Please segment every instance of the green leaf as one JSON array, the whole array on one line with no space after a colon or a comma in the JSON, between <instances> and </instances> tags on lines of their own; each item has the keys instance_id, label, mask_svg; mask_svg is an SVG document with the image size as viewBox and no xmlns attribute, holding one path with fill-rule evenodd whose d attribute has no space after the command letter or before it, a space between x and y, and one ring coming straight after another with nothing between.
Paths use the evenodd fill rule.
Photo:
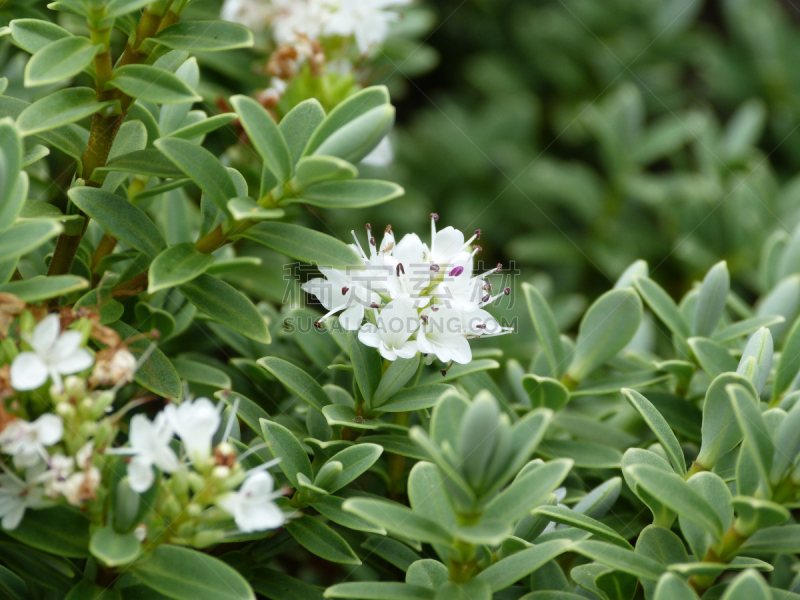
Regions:
<instances>
[{"instance_id":1,"label":"green leaf","mask_svg":"<svg viewBox=\"0 0 800 600\"><path fill-rule=\"evenodd\" d=\"M41 19L27 18L13 20L9 24L13 40L15 44L30 54L34 54L47 45L53 42L64 38L71 37L70 32L55 24Z\"/></svg>"},{"instance_id":2,"label":"green leaf","mask_svg":"<svg viewBox=\"0 0 800 600\"><path fill-rule=\"evenodd\" d=\"M636 483L656 498L662 503L685 519L698 525L718 539L723 536L723 525L718 514L704 498L690 487L682 477L673 473L668 473L658 468L648 465L641 464L627 467L626 471Z\"/></svg>"},{"instance_id":3,"label":"green leaf","mask_svg":"<svg viewBox=\"0 0 800 600\"><path fill-rule=\"evenodd\" d=\"M710 377L714 378L726 372L735 372L737 364L734 358L725 347L718 343L707 338L693 337L688 339L688 343L698 362Z\"/></svg>"},{"instance_id":4,"label":"green leaf","mask_svg":"<svg viewBox=\"0 0 800 600\"><path fill-rule=\"evenodd\" d=\"M158 254L151 264L148 276L148 293L152 294L159 290L174 287L192 280L202 274L214 261L213 256L197 251L194 244L189 242L184 242L170 247Z\"/></svg>"},{"instance_id":5,"label":"green leaf","mask_svg":"<svg viewBox=\"0 0 800 600\"><path fill-rule=\"evenodd\" d=\"M553 540L538 544L530 548L516 553L493 564L478 574L476 578L487 583L493 592L497 592L506 588L522 578L528 575L552 559L570 550L572 543L566 540Z\"/></svg>"},{"instance_id":6,"label":"green leaf","mask_svg":"<svg viewBox=\"0 0 800 600\"><path fill-rule=\"evenodd\" d=\"M754 570L749 569L744 571L729 584L721 600L738 600L742 599L753 600L772 600L773 596L765 580Z\"/></svg>"},{"instance_id":7,"label":"green leaf","mask_svg":"<svg viewBox=\"0 0 800 600\"><path fill-rule=\"evenodd\" d=\"M0 233L0 262L25 255L55 237L62 231L62 227L59 223L48 220L25 220Z\"/></svg>"},{"instance_id":8,"label":"green leaf","mask_svg":"<svg viewBox=\"0 0 800 600\"><path fill-rule=\"evenodd\" d=\"M176 178L183 177L184 173L165 158L163 154L156 149L151 148L127 153L109 160L106 166L97 168L95 172L101 173L115 171L165 178Z\"/></svg>"},{"instance_id":9,"label":"green leaf","mask_svg":"<svg viewBox=\"0 0 800 600\"><path fill-rule=\"evenodd\" d=\"M132 532L124 534L116 532L112 527L107 526L97 530L92 534L89 547L92 555L108 567L115 567L132 563L142 553L142 545Z\"/></svg>"},{"instance_id":10,"label":"green leaf","mask_svg":"<svg viewBox=\"0 0 800 600\"><path fill-rule=\"evenodd\" d=\"M165 28L158 32L154 39L159 43L169 48L191 52L210 52L253 47L253 35L247 27L239 24L227 21L181 21Z\"/></svg>"},{"instance_id":11,"label":"green leaf","mask_svg":"<svg viewBox=\"0 0 800 600\"><path fill-rule=\"evenodd\" d=\"M341 241L325 234L298 225L276 222L265 222L255 226L240 236L268 247L287 256L304 262L341 269L351 268L360 266L364 263L349 246Z\"/></svg>"},{"instance_id":12,"label":"green leaf","mask_svg":"<svg viewBox=\"0 0 800 600\"><path fill-rule=\"evenodd\" d=\"M371 406L373 395L379 385L382 376L381 359L377 350L366 346L357 339L357 332L351 331L347 331L347 337L348 347L351 361L354 371L355 378L359 389L366 402L367 406Z\"/></svg>"},{"instance_id":13,"label":"green leaf","mask_svg":"<svg viewBox=\"0 0 800 600\"><path fill-rule=\"evenodd\" d=\"M378 407L386 401L389 397L393 395L405 386L408 381L416 374L420 364L420 357L416 356L409 359L399 358L391 363L386 371L382 376L379 384L375 392L372 402L373 407Z\"/></svg>"},{"instance_id":14,"label":"green leaf","mask_svg":"<svg viewBox=\"0 0 800 600\"><path fill-rule=\"evenodd\" d=\"M17 119L17 126L22 136L27 136L46 131L77 121L102 110L119 101L112 101L99 102L95 90L88 88L77 87L59 90L35 102L26 108Z\"/></svg>"},{"instance_id":15,"label":"green leaf","mask_svg":"<svg viewBox=\"0 0 800 600\"><path fill-rule=\"evenodd\" d=\"M107 87L118 89L127 95L137 99L162 104L177 104L202 100L190 86L170 71L150 65L130 64L115 68L112 79L108 82Z\"/></svg>"},{"instance_id":16,"label":"green leaf","mask_svg":"<svg viewBox=\"0 0 800 600\"><path fill-rule=\"evenodd\" d=\"M406 573L406 583L414 585L418 585L434 590L449 580L449 573L447 567L439 561L431 559L423 559L415 562L409 567Z\"/></svg>"},{"instance_id":17,"label":"green leaf","mask_svg":"<svg viewBox=\"0 0 800 600\"><path fill-rule=\"evenodd\" d=\"M491 600L492 596L492 591L488 583L482 580L474 578L470 580L462 583L446 582L442 587L437 590L435 600Z\"/></svg>"},{"instance_id":18,"label":"green leaf","mask_svg":"<svg viewBox=\"0 0 800 600\"><path fill-rule=\"evenodd\" d=\"M630 288L620 288L605 293L589 307L581 322L572 362L565 375L573 381L580 382L595 369L616 356L632 339L641 322L643 309L639 296Z\"/></svg>"},{"instance_id":19,"label":"green leaf","mask_svg":"<svg viewBox=\"0 0 800 600\"><path fill-rule=\"evenodd\" d=\"M311 156L302 158L297 164L294 176L291 183L293 189L303 190L315 184L326 181L337 181L353 179L358 173L356 167L346 161L335 157L325 156Z\"/></svg>"},{"instance_id":20,"label":"green leaf","mask_svg":"<svg viewBox=\"0 0 800 600\"><path fill-rule=\"evenodd\" d=\"M433 407L440 396L453 388L449 385L432 383L434 384L425 384L401 390L392 396L383 404L374 410L384 412L408 412Z\"/></svg>"},{"instance_id":21,"label":"green leaf","mask_svg":"<svg viewBox=\"0 0 800 600\"><path fill-rule=\"evenodd\" d=\"M36 276L26 280L14 281L0 285L0 292L12 294L24 301L32 303L61 296L76 291L88 288L90 283L81 277L70 275L61 275L59 276Z\"/></svg>"},{"instance_id":22,"label":"green leaf","mask_svg":"<svg viewBox=\"0 0 800 600\"><path fill-rule=\"evenodd\" d=\"M658 580L665 570L664 566L657 562L633 551L604 542L589 540L584 540L571 545L572 550L604 565L633 575L643 579Z\"/></svg>"},{"instance_id":23,"label":"green leaf","mask_svg":"<svg viewBox=\"0 0 800 600\"><path fill-rule=\"evenodd\" d=\"M299 544L314 554L326 560L337 563L358 565L362 563L352 549L340 535L319 520L307 515L303 515L297 518L287 521L284 527Z\"/></svg>"},{"instance_id":24,"label":"green leaf","mask_svg":"<svg viewBox=\"0 0 800 600\"><path fill-rule=\"evenodd\" d=\"M696 336L709 337L715 329L724 312L728 294L730 289L730 278L725 261L721 261L709 270L702 284L695 308L692 334Z\"/></svg>"},{"instance_id":25,"label":"green leaf","mask_svg":"<svg viewBox=\"0 0 800 600\"><path fill-rule=\"evenodd\" d=\"M762 327L767 327L771 328L775 325L783 324L785 320L784 316L767 314L748 318L718 329L713 333L712 338L715 342L722 344L729 342L744 336L748 336Z\"/></svg>"},{"instance_id":26,"label":"green leaf","mask_svg":"<svg viewBox=\"0 0 800 600\"><path fill-rule=\"evenodd\" d=\"M154 257L166 248L166 243L155 225L144 212L129 202L116 195L97 188L84 186L71 189L68 193L71 200L84 212L103 226L110 235L122 241L131 247L150 257Z\"/></svg>"},{"instance_id":27,"label":"green leaf","mask_svg":"<svg viewBox=\"0 0 800 600\"><path fill-rule=\"evenodd\" d=\"M292 174L291 156L283 135L274 120L260 104L248 96L233 96L230 101L238 114L243 127L257 152L280 184L288 182Z\"/></svg>"},{"instance_id":28,"label":"green leaf","mask_svg":"<svg viewBox=\"0 0 800 600\"><path fill-rule=\"evenodd\" d=\"M361 443L345 449L337 453L328 460L330 461L337 461L342 464L343 469L341 473L334 483L329 486L325 486L328 492L333 493L340 489L354 480L359 476L365 472L376 462L383 452L383 448L377 444L365 443Z\"/></svg>"},{"instance_id":29,"label":"green leaf","mask_svg":"<svg viewBox=\"0 0 800 600\"><path fill-rule=\"evenodd\" d=\"M310 505L326 518L340 525L349 529L382 535L387 533L385 529L344 510L343 506L344 500L336 496L329 495L319 498Z\"/></svg>"},{"instance_id":30,"label":"green leaf","mask_svg":"<svg viewBox=\"0 0 800 600\"><path fill-rule=\"evenodd\" d=\"M23 145L19 135L11 119L2 119L0 123L0 196L3 200L0 210L0 231L4 230L11 226L18 216L25 201L24 194L19 193L24 185L20 176L20 171L22 167L23 157L22 151Z\"/></svg>"},{"instance_id":31,"label":"green leaf","mask_svg":"<svg viewBox=\"0 0 800 600\"><path fill-rule=\"evenodd\" d=\"M201 274L192 280L179 286L180 292L194 305L202 312L219 322L251 339L268 344L271 338L264 318L248 297L229 284L215 277L205 274Z\"/></svg>"},{"instance_id":32,"label":"green leaf","mask_svg":"<svg viewBox=\"0 0 800 600\"><path fill-rule=\"evenodd\" d=\"M425 587L395 582L348 582L331 586L325 592L325 598L344 598L356 600L434 600L435 596L434 591Z\"/></svg>"},{"instance_id":33,"label":"green leaf","mask_svg":"<svg viewBox=\"0 0 800 600\"><path fill-rule=\"evenodd\" d=\"M681 314L676 304L663 288L647 277L638 277L633 280L633 284L643 299L660 320L676 335L681 339L689 338L690 332L689 326Z\"/></svg>"},{"instance_id":34,"label":"green leaf","mask_svg":"<svg viewBox=\"0 0 800 600\"><path fill-rule=\"evenodd\" d=\"M89 538L88 534L89 522L86 517L74 509L61 506L28 512L20 524L16 529L4 531L11 537L31 547L60 556L72 558L86 558L89 554Z\"/></svg>"},{"instance_id":35,"label":"green leaf","mask_svg":"<svg viewBox=\"0 0 800 600\"><path fill-rule=\"evenodd\" d=\"M561 376L566 367L565 361L564 350L555 316L544 298L536 288L524 282L522 287L530 315L551 370L551 375L556 378Z\"/></svg>"},{"instance_id":36,"label":"green leaf","mask_svg":"<svg viewBox=\"0 0 800 600\"><path fill-rule=\"evenodd\" d=\"M800 553L800 524L790 524L783 526L766 528L756 532L746 541L742 547L743 552L749 554L795 554Z\"/></svg>"},{"instance_id":37,"label":"green leaf","mask_svg":"<svg viewBox=\"0 0 800 600\"><path fill-rule=\"evenodd\" d=\"M383 527L390 533L413 539L425 543L451 545L454 541L453 536L439 524L414 512L410 509L398 503L384 500L361 498L349 498L343 505L344 509L353 513L375 524Z\"/></svg>"},{"instance_id":38,"label":"green leaf","mask_svg":"<svg viewBox=\"0 0 800 600\"><path fill-rule=\"evenodd\" d=\"M770 373L773 354L773 340L769 330L762 326L750 339L745 347L737 369L738 373L749 377L755 387L758 397L764 389ZM752 359L755 367L754 372L749 372L748 362Z\"/></svg>"},{"instance_id":39,"label":"green leaf","mask_svg":"<svg viewBox=\"0 0 800 600\"><path fill-rule=\"evenodd\" d=\"M331 404L331 400L318 382L305 371L298 367L280 358L270 356L259 359L257 363L276 378L290 391L300 399L319 411L325 406Z\"/></svg>"},{"instance_id":40,"label":"green leaf","mask_svg":"<svg viewBox=\"0 0 800 600\"><path fill-rule=\"evenodd\" d=\"M312 154L319 156L332 156L341 158L352 163L357 163L367 156L386 136L393 126L396 113L394 107L388 104L373 108L342 126L325 139Z\"/></svg>"},{"instance_id":41,"label":"green leaf","mask_svg":"<svg viewBox=\"0 0 800 600\"><path fill-rule=\"evenodd\" d=\"M725 373L715 378L711 383L706 393L703 409L702 436L702 445L696 461L707 469L713 468L722 457L739 444L742 438L742 434L735 417L726 389L729 384L741 384L750 391L752 396L756 397L756 392L751 382L743 376L733 373Z\"/></svg>"},{"instance_id":42,"label":"green leaf","mask_svg":"<svg viewBox=\"0 0 800 600\"><path fill-rule=\"evenodd\" d=\"M591 442L576 440L547 440L538 447L538 452L548 458L571 458L577 467L598 469L619 468L622 460L622 453L615 448Z\"/></svg>"},{"instance_id":43,"label":"green leaf","mask_svg":"<svg viewBox=\"0 0 800 600\"><path fill-rule=\"evenodd\" d=\"M163 545L158 547L148 559L136 563L130 567L130 571L145 585L176 600L254 600L255 596L246 580L234 569L218 559L206 554L187 548L170 545Z\"/></svg>"},{"instance_id":44,"label":"green leaf","mask_svg":"<svg viewBox=\"0 0 800 600\"><path fill-rule=\"evenodd\" d=\"M70 590L64 600L122 600L122 596L120 590L106 588L98 585L87 580L83 580Z\"/></svg>"},{"instance_id":45,"label":"green leaf","mask_svg":"<svg viewBox=\"0 0 800 600\"><path fill-rule=\"evenodd\" d=\"M233 386L230 378L223 370L214 368L204 362L189 360L185 358L174 358L172 361L182 380L217 388L221 390L228 390Z\"/></svg>"},{"instance_id":46,"label":"green leaf","mask_svg":"<svg viewBox=\"0 0 800 600\"><path fill-rule=\"evenodd\" d=\"M155 142L155 146L184 172L223 212L227 212L227 200L239 196L231 178L227 171L215 156L205 149L195 145L188 141L175 138L163 138Z\"/></svg>"},{"instance_id":47,"label":"green leaf","mask_svg":"<svg viewBox=\"0 0 800 600\"><path fill-rule=\"evenodd\" d=\"M691 588L685 580L672 573L665 573L659 580L658 584L655 590L654 600L700 600L693 588Z\"/></svg>"},{"instance_id":48,"label":"green leaf","mask_svg":"<svg viewBox=\"0 0 800 600\"><path fill-rule=\"evenodd\" d=\"M760 410L758 400L751 395L748 389L740 385L733 384L726 387L735 415L744 437L743 451L749 454L755 467L759 483L759 496L768 498L771 494L769 479L775 447L770 436L769 430Z\"/></svg>"},{"instance_id":49,"label":"green leaf","mask_svg":"<svg viewBox=\"0 0 800 600\"><path fill-rule=\"evenodd\" d=\"M777 366L773 383L772 395L773 399L780 398L789 388L800 370L800 319L797 319L793 325L784 343Z\"/></svg>"},{"instance_id":50,"label":"green leaf","mask_svg":"<svg viewBox=\"0 0 800 600\"><path fill-rule=\"evenodd\" d=\"M298 484L297 474L301 473L311 480L313 479L313 473L309 459L301 444L291 432L283 426L272 421L261 419L260 422L262 434L272 453L277 458L281 458L279 466L291 483L297 488Z\"/></svg>"},{"instance_id":51,"label":"green leaf","mask_svg":"<svg viewBox=\"0 0 800 600\"><path fill-rule=\"evenodd\" d=\"M88 38L76 36L70 36L53 41L35 52L27 64L25 70L25 87L33 87L56 83L75 76L91 64L96 54L101 51L103 47L93 45Z\"/></svg>"},{"instance_id":52,"label":"green leaf","mask_svg":"<svg viewBox=\"0 0 800 600\"><path fill-rule=\"evenodd\" d=\"M284 210L280 209L265 209L249 197L237 197L229 200L227 206L230 213L235 221L262 221L282 218L285 214Z\"/></svg>"},{"instance_id":53,"label":"green leaf","mask_svg":"<svg viewBox=\"0 0 800 600\"><path fill-rule=\"evenodd\" d=\"M360 179L356 180L330 181L314 184L302 191L297 201L303 203L324 208L358 208L376 205L392 200L404 194L403 188L397 184L385 181Z\"/></svg>"},{"instance_id":54,"label":"green leaf","mask_svg":"<svg viewBox=\"0 0 800 600\"><path fill-rule=\"evenodd\" d=\"M570 399L570 393L567 389L560 381L545 377L540 377L530 374L525 374L521 381L523 389L528 396L530 400L532 408L542 407L546 407L552 410L557 411L564 407Z\"/></svg>"},{"instance_id":55,"label":"green leaf","mask_svg":"<svg viewBox=\"0 0 800 600\"><path fill-rule=\"evenodd\" d=\"M325 112L322 106L316 98L310 98L300 103L291 110L280 122L280 129L285 139L291 155L293 165L297 165L311 137L325 118Z\"/></svg>"},{"instance_id":56,"label":"green leaf","mask_svg":"<svg viewBox=\"0 0 800 600\"><path fill-rule=\"evenodd\" d=\"M631 545L615 531L610 527L586 515L561 506L540 506L533 510L531 514L535 516L540 516L550 521L561 524L577 528L591 533L599 538L626 549L632 549Z\"/></svg>"},{"instance_id":57,"label":"green leaf","mask_svg":"<svg viewBox=\"0 0 800 600\"><path fill-rule=\"evenodd\" d=\"M687 472L684 454L679 442L666 420L650 401L638 392L624 387L621 392L631 405L635 408L661 444L671 463L679 475L685 476Z\"/></svg>"},{"instance_id":58,"label":"green leaf","mask_svg":"<svg viewBox=\"0 0 800 600\"><path fill-rule=\"evenodd\" d=\"M483 515L484 519L514 523L546 501L553 492L563 481L568 475L573 463L567 459L560 459L538 465L517 477L510 485L496 496L487 506Z\"/></svg>"},{"instance_id":59,"label":"green leaf","mask_svg":"<svg viewBox=\"0 0 800 600\"><path fill-rule=\"evenodd\" d=\"M236 120L236 115L233 113L225 113L213 116L171 131L167 136L188 140L193 140L226 126Z\"/></svg>"},{"instance_id":60,"label":"green leaf","mask_svg":"<svg viewBox=\"0 0 800 600\"><path fill-rule=\"evenodd\" d=\"M322 154L316 151L320 146L324 142L338 130L376 108L389 106L390 96L388 90L385 86L374 86L366 88L351 96L334 108L331 112L316 129L304 149L303 155ZM380 139L375 141L376 146ZM348 160L345 156L339 157Z\"/></svg>"},{"instance_id":61,"label":"green leaf","mask_svg":"<svg viewBox=\"0 0 800 600\"><path fill-rule=\"evenodd\" d=\"M111 0L107 3L105 16L108 18L116 18L135 11L137 11L149 3L145 0Z\"/></svg>"},{"instance_id":62,"label":"green leaf","mask_svg":"<svg viewBox=\"0 0 800 600\"><path fill-rule=\"evenodd\" d=\"M163 397L177 399L181 398L183 390L181 382L177 372L169 360L160 349L156 348L138 369L135 376L135 381L152 392ZM138 360L144 352L150 352L151 341L147 339L138 339L127 344L129 349ZM117 321L108 325L120 334L123 340L128 340L135 336L140 336L139 332L121 321Z\"/></svg>"}]
</instances>

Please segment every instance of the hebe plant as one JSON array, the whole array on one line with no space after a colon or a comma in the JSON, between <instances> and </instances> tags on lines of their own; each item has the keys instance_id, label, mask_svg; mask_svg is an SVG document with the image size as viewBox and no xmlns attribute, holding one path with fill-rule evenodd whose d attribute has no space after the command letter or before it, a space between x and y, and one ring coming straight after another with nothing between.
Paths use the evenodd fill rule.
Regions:
<instances>
[{"instance_id":1,"label":"hebe plant","mask_svg":"<svg viewBox=\"0 0 800 600\"><path fill-rule=\"evenodd\" d=\"M397 240L389 227L379 245L368 227L368 250L291 222L301 206L336 210L372 206L403 194L395 183L358 178L358 165L385 137L395 118L386 88L372 86L353 93L327 113L314 98L299 99L279 121L245 94L229 98L235 113L211 116L197 109L200 68L190 53L246 48L252 37L240 24L182 19L185 3L68 0L49 7L73 15L89 35L30 17L12 21L3 34L29 55L23 82L40 93L33 103L0 95L0 363L0 450L5 454L0 484L0 589L8 598L222 599L353 598L369 599L682 600L701 597L746 600L799 598L800 531L792 513L800 499L800 277L796 268L800 236L774 235L764 246L756 303L738 295L723 261L676 303L640 260L587 309L574 336L561 332L549 299L531 284L519 288L531 317L516 334L533 352L526 364L508 359L502 377L491 377L503 353L480 342L499 321L483 308L515 290L497 287L498 269L473 274L474 241L451 227L433 228L428 244L414 234ZM240 268L258 270L254 245L318 267L324 276L305 284L329 312L257 304L227 280L242 282ZM204 147L206 137L238 120L259 163L254 181ZM51 150L75 159L63 209L30 193L29 182ZM111 42L114 29L127 39L121 48ZM93 87L63 87L74 77ZM358 277L369 272L375 288Z\"/></svg>"}]
</instances>

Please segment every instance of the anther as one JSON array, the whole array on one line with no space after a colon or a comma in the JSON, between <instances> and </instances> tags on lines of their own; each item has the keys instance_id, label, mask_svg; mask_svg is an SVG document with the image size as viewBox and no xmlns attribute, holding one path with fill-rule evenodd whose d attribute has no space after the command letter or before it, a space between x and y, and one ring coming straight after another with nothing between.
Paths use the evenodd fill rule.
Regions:
<instances>
[{"instance_id":1,"label":"anther","mask_svg":"<svg viewBox=\"0 0 800 600\"><path fill-rule=\"evenodd\" d=\"M346 295L349 290L350 289L346 286L344 286L341 291L342 293L342 295Z\"/></svg>"},{"instance_id":2,"label":"anther","mask_svg":"<svg viewBox=\"0 0 800 600\"><path fill-rule=\"evenodd\" d=\"M321 322L319 321L314 321L313 325L318 329L321 330L323 329L323 326Z\"/></svg>"},{"instance_id":3,"label":"anther","mask_svg":"<svg viewBox=\"0 0 800 600\"><path fill-rule=\"evenodd\" d=\"M481 236L481 229L476 229L474 233L476 238L477 239L479 240Z\"/></svg>"},{"instance_id":4,"label":"anther","mask_svg":"<svg viewBox=\"0 0 800 600\"><path fill-rule=\"evenodd\" d=\"M405 275L405 271L403 266L402 263L398 263L398 264L396 267L396 276L399 277L401 273Z\"/></svg>"},{"instance_id":5,"label":"anther","mask_svg":"<svg viewBox=\"0 0 800 600\"><path fill-rule=\"evenodd\" d=\"M391 233L392 229L392 228L391 224L388 224L385 229L385 232L386 234Z\"/></svg>"},{"instance_id":6,"label":"anther","mask_svg":"<svg viewBox=\"0 0 800 600\"><path fill-rule=\"evenodd\" d=\"M431 217L434 221L438 221L439 219L439 215L435 213L431 213Z\"/></svg>"},{"instance_id":7,"label":"anther","mask_svg":"<svg viewBox=\"0 0 800 600\"><path fill-rule=\"evenodd\" d=\"M457 266L452 269L449 274L452 277L457 277L463 273L464 271L464 267L462 266Z\"/></svg>"},{"instance_id":8,"label":"anther","mask_svg":"<svg viewBox=\"0 0 800 600\"><path fill-rule=\"evenodd\" d=\"M440 270L440 266L436 264L432 264L430 268L431 271L437 272Z\"/></svg>"},{"instance_id":9,"label":"anther","mask_svg":"<svg viewBox=\"0 0 800 600\"><path fill-rule=\"evenodd\" d=\"M423 323L427 325L429 321L429 319L427 315L421 315L420 318L421 319Z\"/></svg>"},{"instance_id":10,"label":"anther","mask_svg":"<svg viewBox=\"0 0 800 600\"><path fill-rule=\"evenodd\" d=\"M506 296L510 295L511 291L511 289L510 287L506 287L503 292Z\"/></svg>"},{"instance_id":11,"label":"anther","mask_svg":"<svg viewBox=\"0 0 800 600\"><path fill-rule=\"evenodd\" d=\"M380 305L374 302L370 304L370 308L375 309L379 309L380 307Z\"/></svg>"},{"instance_id":12,"label":"anther","mask_svg":"<svg viewBox=\"0 0 800 600\"><path fill-rule=\"evenodd\" d=\"M489 302L490 298L491 298L490 294L486 294L486 295L482 297L482 302L485 303Z\"/></svg>"},{"instance_id":13,"label":"anther","mask_svg":"<svg viewBox=\"0 0 800 600\"><path fill-rule=\"evenodd\" d=\"M376 247L376 241L374 237L370 237L370 244L374 247Z\"/></svg>"}]
</instances>

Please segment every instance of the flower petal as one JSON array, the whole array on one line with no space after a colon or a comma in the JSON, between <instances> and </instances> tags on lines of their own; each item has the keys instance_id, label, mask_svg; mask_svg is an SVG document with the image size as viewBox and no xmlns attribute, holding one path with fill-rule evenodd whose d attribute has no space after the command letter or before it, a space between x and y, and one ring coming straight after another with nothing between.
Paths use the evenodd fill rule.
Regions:
<instances>
[{"instance_id":1,"label":"flower petal","mask_svg":"<svg viewBox=\"0 0 800 600\"><path fill-rule=\"evenodd\" d=\"M365 323L359 331L358 336L359 341L365 345L376 348L380 346L381 340L378 330L375 324L371 323Z\"/></svg>"},{"instance_id":2,"label":"flower petal","mask_svg":"<svg viewBox=\"0 0 800 600\"><path fill-rule=\"evenodd\" d=\"M130 461L127 468L128 482L132 490L138 493L143 493L150 489L155 479L155 474L152 468L150 461L143 457L137 456Z\"/></svg>"},{"instance_id":3,"label":"flower petal","mask_svg":"<svg viewBox=\"0 0 800 600\"><path fill-rule=\"evenodd\" d=\"M35 326L30 343L33 349L40 354L48 352L57 341L61 328L60 317L55 313L51 313Z\"/></svg>"},{"instance_id":4,"label":"flower petal","mask_svg":"<svg viewBox=\"0 0 800 600\"><path fill-rule=\"evenodd\" d=\"M23 352L16 356L11 365L11 382L12 388L18 391L25 391L37 389L43 385L49 378L47 367L40 357L36 354L32 352Z\"/></svg>"},{"instance_id":5,"label":"flower petal","mask_svg":"<svg viewBox=\"0 0 800 600\"><path fill-rule=\"evenodd\" d=\"M71 354L66 356L51 365L61 374L67 375L79 372L90 368L94 362L94 357L87 349L79 347L73 350Z\"/></svg>"}]
</instances>

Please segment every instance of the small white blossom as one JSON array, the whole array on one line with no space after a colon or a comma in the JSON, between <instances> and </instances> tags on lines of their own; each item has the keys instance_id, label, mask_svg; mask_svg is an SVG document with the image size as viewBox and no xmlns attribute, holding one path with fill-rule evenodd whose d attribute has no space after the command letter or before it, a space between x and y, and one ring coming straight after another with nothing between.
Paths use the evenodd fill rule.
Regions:
<instances>
[{"instance_id":1,"label":"small white blossom","mask_svg":"<svg viewBox=\"0 0 800 600\"><path fill-rule=\"evenodd\" d=\"M438 310L426 309L421 316L422 322L417 338L417 344L419 351L425 354L433 354L443 362L453 361L462 364L469 363L472 358L471 349L468 341L464 336L463 313L454 309L442 308Z\"/></svg>"},{"instance_id":2,"label":"small white blossom","mask_svg":"<svg viewBox=\"0 0 800 600\"><path fill-rule=\"evenodd\" d=\"M45 492L48 497L53 498L57 498L63 494L64 485L69 477L74 472L75 463L74 459L59 453L51 456L49 463L50 468L46 476L45 485Z\"/></svg>"},{"instance_id":3,"label":"small white blossom","mask_svg":"<svg viewBox=\"0 0 800 600\"><path fill-rule=\"evenodd\" d=\"M0 474L0 514L2 527L6 530L14 530L22 520L27 509L32 508L41 508L46 506L50 503L44 496L44 488L38 484L39 474L27 472L25 481L10 473Z\"/></svg>"},{"instance_id":4,"label":"small white blossom","mask_svg":"<svg viewBox=\"0 0 800 600\"><path fill-rule=\"evenodd\" d=\"M319 267L325 277L312 279L301 285L301 289L317 297L325 309L329 311L319 322L323 321L329 316L340 311L339 320L344 328L350 330L357 330L363 321L365 313L365 307L374 302L380 302L380 297L366 288L362 283L354 280L355 272L353 276L342 270L325 267Z\"/></svg>"},{"instance_id":5,"label":"small white blossom","mask_svg":"<svg viewBox=\"0 0 800 600\"><path fill-rule=\"evenodd\" d=\"M173 437L173 431L164 412L160 412L152 423L145 415L137 414L131 419L129 437L130 449L122 449L112 453L132 454L133 456L127 468L129 484L132 490L141 493L147 491L152 485L155 479L153 465L165 472L172 473L179 469L180 464L176 455L170 446L170 442Z\"/></svg>"},{"instance_id":6,"label":"small white blossom","mask_svg":"<svg viewBox=\"0 0 800 600\"><path fill-rule=\"evenodd\" d=\"M60 320L57 314L52 313L36 325L28 341L33 351L22 352L13 359L11 366L11 386L18 391L36 390L50 378L56 391L59 392L63 390L62 376L80 372L92 366L94 358L89 351L81 346L83 337L80 332L71 330L60 333Z\"/></svg>"},{"instance_id":7,"label":"small white blossom","mask_svg":"<svg viewBox=\"0 0 800 600\"><path fill-rule=\"evenodd\" d=\"M345 37L354 37L362 55L366 55L375 47L383 43L389 32L389 24L398 19L398 13L386 9L400 5L408 4L411 0L339 0L334 11L324 24L324 33L328 35L337 35Z\"/></svg>"},{"instance_id":8,"label":"small white blossom","mask_svg":"<svg viewBox=\"0 0 800 600\"><path fill-rule=\"evenodd\" d=\"M79 506L85 502L96 497L96 491L101 482L101 474L97 467L91 466L88 470L72 473L63 485L63 495L68 502L74 506Z\"/></svg>"},{"instance_id":9,"label":"small white blossom","mask_svg":"<svg viewBox=\"0 0 800 600\"><path fill-rule=\"evenodd\" d=\"M365 345L377 348L382 356L390 361L399 358L412 358L417 352L417 342L410 339L419 326L419 319L417 311L408 299L404 297L399 297L385 306L376 317L376 324L366 323L359 331L359 340Z\"/></svg>"},{"instance_id":10,"label":"small white blossom","mask_svg":"<svg viewBox=\"0 0 800 600\"><path fill-rule=\"evenodd\" d=\"M12 456L14 464L17 468L30 468L36 465L44 458L48 456L46 448L59 442L63 434L63 421L59 416L46 412L33 422L18 419L11 422L0 433L0 448L3 452Z\"/></svg>"},{"instance_id":11,"label":"small white blossom","mask_svg":"<svg viewBox=\"0 0 800 600\"><path fill-rule=\"evenodd\" d=\"M272 501L281 494L274 492L274 481L271 475L265 471L260 471L249 476L237 492L230 492L220 497L217 502L222 509L232 515L238 528L243 532L251 532L277 528L281 526L285 519L284 512Z\"/></svg>"},{"instance_id":12,"label":"small white blossom","mask_svg":"<svg viewBox=\"0 0 800 600\"><path fill-rule=\"evenodd\" d=\"M193 401L185 401L179 405L171 404L165 408L164 413L172 428L182 440L187 454L194 464L201 464L207 461L211 455L212 449L212 438L219 428L221 420L219 411L208 398L200 398Z\"/></svg>"}]
</instances>

